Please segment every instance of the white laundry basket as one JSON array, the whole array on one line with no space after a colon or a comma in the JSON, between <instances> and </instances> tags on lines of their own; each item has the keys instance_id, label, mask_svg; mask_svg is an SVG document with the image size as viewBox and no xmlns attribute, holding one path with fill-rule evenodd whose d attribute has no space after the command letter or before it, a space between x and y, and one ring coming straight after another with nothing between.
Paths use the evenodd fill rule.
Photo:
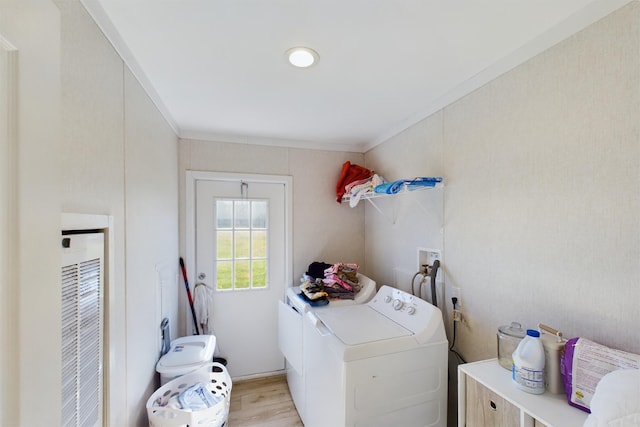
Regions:
<instances>
[{"instance_id":1,"label":"white laundry basket","mask_svg":"<svg viewBox=\"0 0 640 427\"><path fill-rule=\"evenodd\" d=\"M228 418L232 384L231 379L224 365L216 362L212 362L195 371L172 380L161 387L148 399L146 406L150 427L182 427L186 426L211 427L222 427L226 425ZM205 384L208 390L213 394L223 398L218 403L207 409L196 411L190 411L167 406L171 398L177 396L191 386L200 382Z\"/></svg>"}]
</instances>

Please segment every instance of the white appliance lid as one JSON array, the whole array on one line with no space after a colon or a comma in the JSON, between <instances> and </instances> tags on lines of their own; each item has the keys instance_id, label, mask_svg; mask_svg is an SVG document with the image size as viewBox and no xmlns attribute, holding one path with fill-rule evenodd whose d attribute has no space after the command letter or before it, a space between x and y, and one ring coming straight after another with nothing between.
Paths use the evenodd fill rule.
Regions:
<instances>
[{"instance_id":1,"label":"white appliance lid","mask_svg":"<svg viewBox=\"0 0 640 427\"><path fill-rule=\"evenodd\" d=\"M196 363L201 363L204 361L205 349L204 345L193 343L192 344L173 346L170 351L162 357L162 365L166 367L172 367L182 365L188 365Z\"/></svg>"},{"instance_id":2,"label":"white appliance lid","mask_svg":"<svg viewBox=\"0 0 640 427\"><path fill-rule=\"evenodd\" d=\"M157 364L157 372L164 373L172 372L176 370L187 369L192 366L212 361L216 341L215 336L209 335L198 335L196 336L186 336L172 341L170 350L160 358Z\"/></svg>"},{"instance_id":3,"label":"white appliance lid","mask_svg":"<svg viewBox=\"0 0 640 427\"><path fill-rule=\"evenodd\" d=\"M355 305L346 307L329 308L324 310L315 311L316 316L321 320L328 329L346 345L355 345L413 335L411 331L405 328L367 305Z\"/></svg>"}]
</instances>

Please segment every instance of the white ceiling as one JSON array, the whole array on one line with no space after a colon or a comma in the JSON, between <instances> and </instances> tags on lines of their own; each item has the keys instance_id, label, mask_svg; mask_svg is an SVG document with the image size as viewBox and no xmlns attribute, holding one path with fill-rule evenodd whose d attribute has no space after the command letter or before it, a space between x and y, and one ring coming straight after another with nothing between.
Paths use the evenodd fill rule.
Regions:
<instances>
[{"instance_id":1,"label":"white ceiling","mask_svg":"<svg viewBox=\"0 0 640 427\"><path fill-rule=\"evenodd\" d=\"M624 0L82 0L84 4L132 70L180 137L312 148L365 151L628 2ZM297 69L285 62L285 51L294 46L309 46L320 54L320 62L309 69Z\"/></svg>"}]
</instances>

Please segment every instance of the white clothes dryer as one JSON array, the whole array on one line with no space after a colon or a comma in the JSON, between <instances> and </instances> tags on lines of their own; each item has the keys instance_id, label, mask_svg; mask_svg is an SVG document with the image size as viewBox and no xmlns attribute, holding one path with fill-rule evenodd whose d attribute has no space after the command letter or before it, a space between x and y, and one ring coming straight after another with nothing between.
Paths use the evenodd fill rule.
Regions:
<instances>
[{"instance_id":1,"label":"white clothes dryer","mask_svg":"<svg viewBox=\"0 0 640 427\"><path fill-rule=\"evenodd\" d=\"M292 398L302 421L306 423L306 401L307 389L311 386L306 379L303 354L306 346L303 335L303 317L305 313L325 310L338 307L345 307L367 303L376 295L376 282L364 275L358 273L358 280L362 287L353 300L331 300L329 304L315 307L311 305L300 296L301 292L299 286L288 288L286 292L285 302L279 302L279 348L285 357L286 365L287 381Z\"/></svg>"},{"instance_id":2,"label":"white clothes dryer","mask_svg":"<svg viewBox=\"0 0 640 427\"><path fill-rule=\"evenodd\" d=\"M445 427L447 416L447 357L448 347L441 311L426 301L389 286L382 286L374 298L367 304L333 308L306 312L303 324L304 356L304 374L308 384L303 421L306 427L349 426L381 427L386 426L418 427L430 426Z\"/></svg>"}]
</instances>

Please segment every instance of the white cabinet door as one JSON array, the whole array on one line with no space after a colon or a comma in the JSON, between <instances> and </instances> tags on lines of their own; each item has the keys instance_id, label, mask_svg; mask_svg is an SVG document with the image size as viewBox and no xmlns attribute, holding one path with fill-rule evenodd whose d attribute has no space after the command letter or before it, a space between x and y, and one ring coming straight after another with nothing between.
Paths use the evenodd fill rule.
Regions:
<instances>
[{"instance_id":1,"label":"white cabinet door","mask_svg":"<svg viewBox=\"0 0 640 427\"><path fill-rule=\"evenodd\" d=\"M302 315L296 309L281 301L279 303L279 346L280 350L288 362L298 373L302 373L303 366L302 345Z\"/></svg>"}]
</instances>

